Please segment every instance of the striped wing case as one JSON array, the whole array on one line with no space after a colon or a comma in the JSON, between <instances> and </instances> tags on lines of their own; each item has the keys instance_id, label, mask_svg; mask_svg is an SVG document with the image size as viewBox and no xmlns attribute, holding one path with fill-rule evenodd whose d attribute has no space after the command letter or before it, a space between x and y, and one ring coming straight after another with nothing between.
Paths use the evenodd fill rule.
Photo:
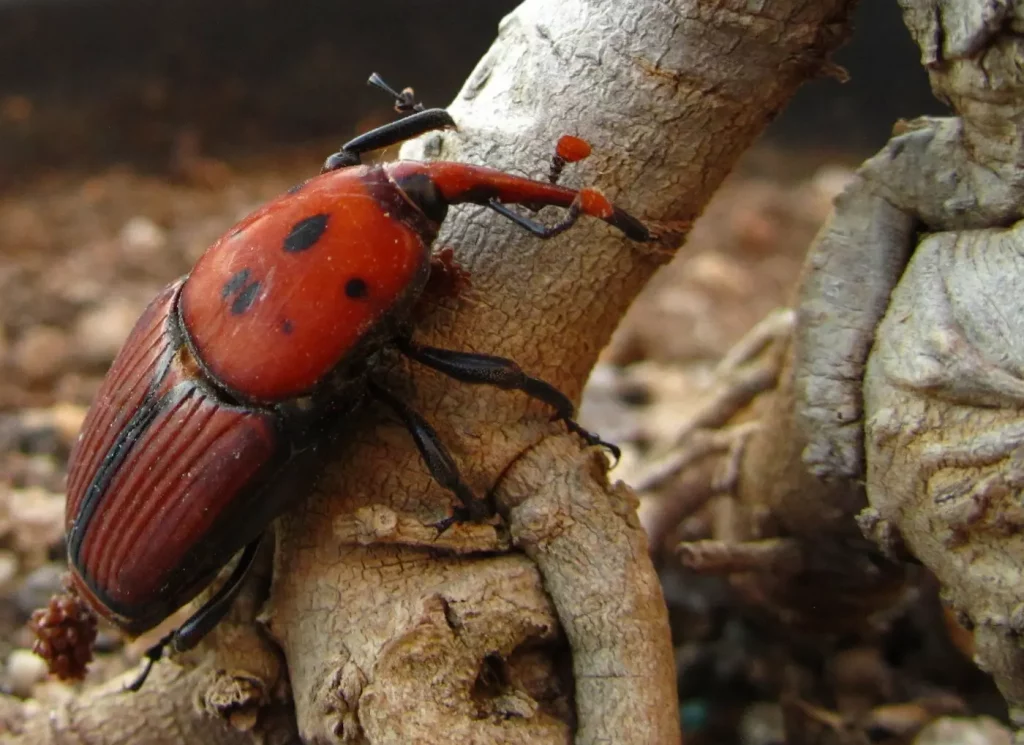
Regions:
<instances>
[{"instance_id":1,"label":"striped wing case","mask_svg":"<svg viewBox=\"0 0 1024 745\"><path fill-rule=\"evenodd\" d=\"M182 338L175 309L182 281L168 286L146 309L112 367L86 419L70 460L66 517L69 557L75 584L126 629L136 634L151 627L196 595L235 552L259 534L268 519L266 500L258 499L268 478L278 471L290 454L273 412L231 405L206 383Z\"/></svg>"}]
</instances>

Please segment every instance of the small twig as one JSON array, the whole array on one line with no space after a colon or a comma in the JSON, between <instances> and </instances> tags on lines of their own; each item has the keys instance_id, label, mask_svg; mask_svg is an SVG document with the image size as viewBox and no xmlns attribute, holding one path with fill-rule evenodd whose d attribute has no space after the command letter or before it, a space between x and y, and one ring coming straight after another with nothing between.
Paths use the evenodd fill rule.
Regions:
<instances>
[{"instance_id":1,"label":"small twig","mask_svg":"<svg viewBox=\"0 0 1024 745\"><path fill-rule=\"evenodd\" d=\"M692 430L686 440L671 450L660 455L649 459L644 469L629 480L634 488L640 492L652 490L666 483L682 471L705 457L721 453L733 453L738 441L743 442L760 426L758 422L746 422L729 428ZM724 479L716 479L713 491L717 491L719 483L724 483Z\"/></svg>"},{"instance_id":2,"label":"small twig","mask_svg":"<svg viewBox=\"0 0 1024 745\"><path fill-rule=\"evenodd\" d=\"M753 423L745 423L729 429L722 428L758 395L774 387L777 383L781 362L775 354L759 361L771 346L787 338L793 329L794 317L792 310L784 309L771 313L754 326L727 354L716 368L716 376L720 382L695 414L682 422L679 428L670 439L673 445L666 450L648 457L646 466L630 479L631 484L640 492L660 486L697 460L718 451L727 450L732 454L731 465L724 475L724 480L734 484L743 442L757 425Z\"/></svg>"},{"instance_id":3,"label":"small twig","mask_svg":"<svg viewBox=\"0 0 1024 745\"><path fill-rule=\"evenodd\" d=\"M719 494L734 493L739 476L746 444L753 433L762 429L760 422L756 421L737 425L724 431L732 435L728 450L712 483L712 489Z\"/></svg>"},{"instance_id":4,"label":"small twig","mask_svg":"<svg viewBox=\"0 0 1024 745\"><path fill-rule=\"evenodd\" d=\"M771 345L784 340L792 333L796 318L794 310L790 308L780 308L771 312L757 323L726 353L717 366L718 375L723 375L729 373L753 362L767 350Z\"/></svg>"},{"instance_id":5,"label":"small twig","mask_svg":"<svg viewBox=\"0 0 1024 745\"><path fill-rule=\"evenodd\" d=\"M705 540L678 544L677 553L684 566L699 572L730 574L740 572L753 572L777 574L782 573L792 574L799 570L801 563L801 554L798 542L784 538L771 538L761 540L733 543L717 540Z\"/></svg>"}]
</instances>

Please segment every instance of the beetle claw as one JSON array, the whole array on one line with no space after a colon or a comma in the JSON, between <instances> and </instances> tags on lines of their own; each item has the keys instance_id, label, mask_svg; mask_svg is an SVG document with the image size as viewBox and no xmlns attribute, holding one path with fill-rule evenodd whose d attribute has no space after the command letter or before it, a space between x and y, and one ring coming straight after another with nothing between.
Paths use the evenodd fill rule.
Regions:
<instances>
[{"instance_id":1,"label":"beetle claw","mask_svg":"<svg viewBox=\"0 0 1024 745\"><path fill-rule=\"evenodd\" d=\"M612 456L614 461L612 467L617 466L621 458L621 449L616 445L604 440L597 435L584 428L571 418L566 417L562 419L570 432L574 433L581 437L589 447L601 447L608 451Z\"/></svg>"},{"instance_id":2,"label":"beetle claw","mask_svg":"<svg viewBox=\"0 0 1024 745\"><path fill-rule=\"evenodd\" d=\"M436 538L440 536L457 523L467 523L482 524L490 522L496 513L489 506L488 501L472 498L470 501L453 507L450 515L431 525L438 531Z\"/></svg>"},{"instance_id":3,"label":"beetle claw","mask_svg":"<svg viewBox=\"0 0 1024 745\"><path fill-rule=\"evenodd\" d=\"M436 538L438 538L451 528L455 523L468 521L470 516L468 508L458 507L453 510L452 514L431 525L437 530L437 534Z\"/></svg>"},{"instance_id":4,"label":"beetle claw","mask_svg":"<svg viewBox=\"0 0 1024 745\"><path fill-rule=\"evenodd\" d=\"M145 662L141 671L132 682L124 686L124 691L129 692L136 692L140 690L148 677L155 663L162 659L165 649L172 641L176 632L172 631L167 634L145 652L144 655Z\"/></svg>"}]
</instances>

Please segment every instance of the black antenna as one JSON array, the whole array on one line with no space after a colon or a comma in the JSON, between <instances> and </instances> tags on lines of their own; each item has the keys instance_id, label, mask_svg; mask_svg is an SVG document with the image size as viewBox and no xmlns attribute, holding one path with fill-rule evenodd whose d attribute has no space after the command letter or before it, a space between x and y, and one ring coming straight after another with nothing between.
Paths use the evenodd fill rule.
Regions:
<instances>
[{"instance_id":1,"label":"black antenna","mask_svg":"<svg viewBox=\"0 0 1024 745\"><path fill-rule=\"evenodd\" d=\"M391 96L395 99L395 110L399 113L419 112L424 110L423 104L416 101L413 88L407 87L400 92L398 92L390 86L374 71L367 81L369 85L379 88Z\"/></svg>"}]
</instances>

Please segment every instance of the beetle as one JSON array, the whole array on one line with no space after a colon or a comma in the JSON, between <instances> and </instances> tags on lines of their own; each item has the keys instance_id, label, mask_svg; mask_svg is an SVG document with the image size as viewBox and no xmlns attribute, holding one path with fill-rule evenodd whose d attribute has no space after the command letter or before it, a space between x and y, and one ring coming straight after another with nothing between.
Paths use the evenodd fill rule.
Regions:
<instances>
[{"instance_id":1,"label":"beetle","mask_svg":"<svg viewBox=\"0 0 1024 745\"><path fill-rule=\"evenodd\" d=\"M426 420L372 377L373 363L386 347L461 382L518 390L553 407L556 417L592 445L608 445L575 423L573 403L552 385L526 374L515 362L497 356L427 347L411 339L410 315L431 277L431 246L451 204L470 203L486 206L542 239L564 232L583 214L601 219L637 242L652 239L647 227L592 189L574 190L557 185L557 172L544 182L462 163L397 161L379 165L362 165L362 155L425 133L456 126L446 109L424 109L407 89L397 94L374 75L369 82L388 91L405 117L356 137L327 159L320 173L242 220L203 254L190 273L167 286L146 308L111 367L87 415L69 461L66 526L71 588L84 602L132 636L150 630L198 595L237 554L242 553L227 581L183 624L146 652L146 664L132 688L137 689L167 646L181 652L194 646L226 613L252 564L264 530L285 505L287 490L274 488L300 455L313 451L329 426L369 397L391 409L410 432L432 477L456 496L460 506L437 526L443 531L453 520L480 517L480 503L461 479L455 461ZM565 218L549 228L512 210L508 204L567 207ZM577 138L568 138L555 156L564 162L585 158L590 146Z\"/></svg>"}]
</instances>

